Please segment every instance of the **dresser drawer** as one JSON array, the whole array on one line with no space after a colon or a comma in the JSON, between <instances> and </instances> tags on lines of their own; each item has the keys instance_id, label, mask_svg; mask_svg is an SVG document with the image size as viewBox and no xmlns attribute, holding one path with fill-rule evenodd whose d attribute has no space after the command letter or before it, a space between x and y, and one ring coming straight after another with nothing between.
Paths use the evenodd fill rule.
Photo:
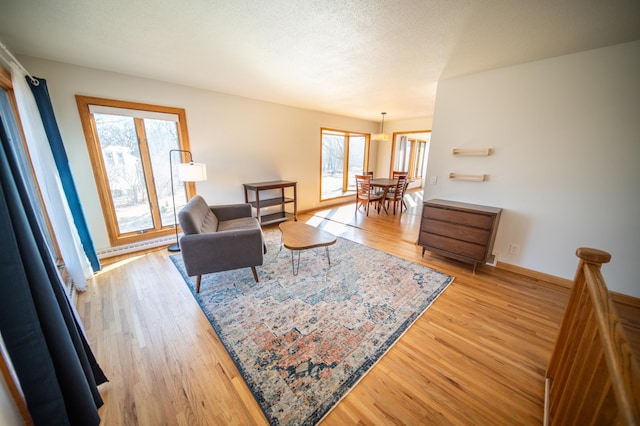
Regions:
<instances>
[{"instance_id":1,"label":"dresser drawer","mask_svg":"<svg viewBox=\"0 0 640 426\"><path fill-rule=\"evenodd\" d=\"M485 229L436 220L428 219L429 218L422 220L421 230L430 233L472 243L484 245L488 243L491 234L489 229Z\"/></svg>"},{"instance_id":2,"label":"dresser drawer","mask_svg":"<svg viewBox=\"0 0 640 426\"><path fill-rule=\"evenodd\" d=\"M445 252L468 258L475 261L482 262L486 256L486 246L458 240L426 232L421 232L420 240L422 245L429 249L436 249Z\"/></svg>"},{"instance_id":3,"label":"dresser drawer","mask_svg":"<svg viewBox=\"0 0 640 426\"><path fill-rule=\"evenodd\" d=\"M428 219L438 220L486 229L491 229L494 222L495 216L491 215L479 214L465 211L446 209L424 205L423 216Z\"/></svg>"}]
</instances>

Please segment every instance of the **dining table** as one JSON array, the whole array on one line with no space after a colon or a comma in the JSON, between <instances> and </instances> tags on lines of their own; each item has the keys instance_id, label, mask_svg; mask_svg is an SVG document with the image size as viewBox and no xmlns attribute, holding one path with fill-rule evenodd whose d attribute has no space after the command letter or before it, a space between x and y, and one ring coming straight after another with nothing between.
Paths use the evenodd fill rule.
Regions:
<instances>
[{"instance_id":1,"label":"dining table","mask_svg":"<svg viewBox=\"0 0 640 426\"><path fill-rule=\"evenodd\" d=\"M384 205L384 201L388 193L390 188L394 188L398 183L398 179L388 178L375 178L370 180L370 184L372 187L381 188L383 191L382 195L383 207L388 215L387 207Z\"/></svg>"}]
</instances>

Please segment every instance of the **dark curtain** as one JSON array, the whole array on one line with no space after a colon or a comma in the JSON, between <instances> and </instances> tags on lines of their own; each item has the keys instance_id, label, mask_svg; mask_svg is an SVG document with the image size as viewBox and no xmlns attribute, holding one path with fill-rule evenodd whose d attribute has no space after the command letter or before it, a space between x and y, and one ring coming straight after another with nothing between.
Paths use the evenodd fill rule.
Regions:
<instances>
[{"instance_id":1,"label":"dark curtain","mask_svg":"<svg viewBox=\"0 0 640 426\"><path fill-rule=\"evenodd\" d=\"M91 264L93 271L96 272L101 269L100 263L90 234L69 165L66 153L50 99L48 90L46 80L29 76L25 76L26 79L35 99L53 155L54 159L69 206L85 253ZM39 85L34 85L32 79L38 81Z\"/></svg>"},{"instance_id":2,"label":"dark curtain","mask_svg":"<svg viewBox=\"0 0 640 426\"><path fill-rule=\"evenodd\" d=\"M108 381L96 361L65 293L62 282L48 248L27 193L15 153L0 117L0 183L0 329L3 340L26 399L26 403L35 425L98 425L100 421L97 410L103 403L96 385Z\"/></svg>"}]
</instances>

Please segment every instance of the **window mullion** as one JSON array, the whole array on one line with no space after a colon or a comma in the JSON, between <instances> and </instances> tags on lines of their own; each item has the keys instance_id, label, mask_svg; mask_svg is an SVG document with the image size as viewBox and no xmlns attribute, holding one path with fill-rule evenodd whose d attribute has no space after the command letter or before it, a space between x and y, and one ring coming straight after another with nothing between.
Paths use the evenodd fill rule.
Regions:
<instances>
[{"instance_id":1,"label":"window mullion","mask_svg":"<svg viewBox=\"0 0 640 426\"><path fill-rule=\"evenodd\" d=\"M366 136L365 137L365 147L364 154L363 169L363 173L369 170L369 160L370 146L370 142L369 135L368 135Z\"/></svg>"},{"instance_id":2,"label":"window mullion","mask_svg":"<svg viewBox=\"0 0 640 426\"><path fill-rule=\"evenodd\" d=\"M414 178L415 170L414 170L416 162L416 154L417 150L416 149L419 142L416 138L411 145L410 160L408 169L409 173L408 179L412 179Z\"/></svg>"},{"instance_id":3,"label":"window mullion","mask_svg":"<svg viewBox=\"0 0 640 426\"><path fill-rule=\"evenodd\" d=\"M419 141L418 148L418 150L416 158L416 162L414 178L422 178L422 172L424 159L424 155L426 148L426 142L422 141Z\"/></svg>"},{"instance_id":4,"label":"window mullion","mask_svg":"<svg viewBox=\"0 0 640 426\"><path fill-rule=\"evenodd\" d=\"M343 192L347 192L348 188L349 163L350 134L345 134L344 154L343 169Z\"/></svg>"},{"instance_id":5,"label":"window mullion","mask_svg":"<svg viewBox=\"0 0 640 426\"><path fill-rule=\"evenodd\" d=\"M140 118L135 118L135 125L138 141L140 153L144 174L145 185L146 185L154 229L158 230L162 228L162 223L158 206L157 194L154 183L153 174L144 125L144 120Z\"/></svg>"}]
</instances>

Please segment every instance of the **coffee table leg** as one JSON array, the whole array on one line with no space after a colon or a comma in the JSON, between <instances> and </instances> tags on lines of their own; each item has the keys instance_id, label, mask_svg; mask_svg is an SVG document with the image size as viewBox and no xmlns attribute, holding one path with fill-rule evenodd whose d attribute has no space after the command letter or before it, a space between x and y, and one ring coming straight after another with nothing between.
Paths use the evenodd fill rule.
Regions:
<instances>
[{"instance_id":1,"label":"coffee table leg","mask_svg":"<svg viewBox=\"0 0 640 426\"><path fill-rule=\"evenodd\" d=\"M295 261L294 263L294 250L291 250L291 258L293 275L296 276L297 276L299 271L300 255L301 250L295 250L298 253L297 266Z\"/></svg>"},{"instance_id":2,"label":"coffee table leg","mask_svg":"<svg viewBox=\"0 0 640 426\"><path fill-rule=\"evenodd\" d=\"M326 252L327 257L329 266L331 265L330 257L329 252L329 246L325 246Z\"/></svg>"}]
</instances>

